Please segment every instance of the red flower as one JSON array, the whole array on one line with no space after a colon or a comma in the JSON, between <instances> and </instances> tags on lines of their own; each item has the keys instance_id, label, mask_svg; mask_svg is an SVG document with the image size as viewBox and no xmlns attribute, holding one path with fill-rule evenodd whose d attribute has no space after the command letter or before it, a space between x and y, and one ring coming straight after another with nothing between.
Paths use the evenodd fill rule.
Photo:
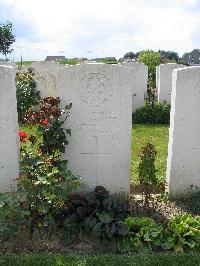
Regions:
<instances>
[{"instance_id":1,"label":"red flower","mask_svg":"<svg viewBox=\"0 0 200 266\"><path fill-rule=\"evenodd\" d=\"M25 140L28 136L28 134L27 133L23 131L19 131L20 142L22 142L26 143L26 140Z\"/></svg>"},{"instance_id":2,"label":"red flower","mask_svg":"<svg viewBox=\"0 0 200 266\"><path fill-rule=\"evenodd\" d=\"M46 125L49 123L49 120L47 119L45 119L41 122Z\"/></svg>"}]
</instances>

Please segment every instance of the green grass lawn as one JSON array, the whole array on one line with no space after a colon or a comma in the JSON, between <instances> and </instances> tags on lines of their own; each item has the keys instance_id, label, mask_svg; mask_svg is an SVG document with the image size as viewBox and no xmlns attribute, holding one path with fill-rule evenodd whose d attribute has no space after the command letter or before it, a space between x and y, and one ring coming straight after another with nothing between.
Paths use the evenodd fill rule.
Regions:
<instances>
[{"instance_id":1,"label":"green grass lawn","mask_svg":"<svg viewBox=\"0 0 200 266\"><path fill-rule=\"evenodd\" d=\"M157 171L157 175L161 181L165 179L167 162L168 142L168 125L140 125L138 124L133 126L132 137L131 152L132 150L131 159L131 164L130 168L131 176L131 180L133 183L137 183L138 179L138 171L139 159L138 155L141 151L141 147L145 146L147 142L148 142L152 143L155 147L157 151L156 167Z\"/></svg>"},{"instance_id":2,"label":"green grass lawn","mask_svg":"<svg viewBox=\"0 0 200 266\"><path fill-rule=\"evenodd\" d=\"M19 256L15 255L0 255L0 265L3 266L65 266L117 266L179 266L183 266L181 265L190 266L200 266L200 254L185 254L163 253L140 253L132 255L117 255L113 254L103 255L68 255L70 254L62 255L23 255Z\"/></svg>"},{"instance_id":3,"label":"green grass lawn","mask_svg":"<svg viewBox=\"0 0 200 266\"><path fill-rule=\"evenodd\" d=\"M36 61L24 61L23 60L22 65L28 66L32 64L32 63ZM20 66L21 64L21 62L16 62L16 64Z\"/></svg>"}]
</instances>

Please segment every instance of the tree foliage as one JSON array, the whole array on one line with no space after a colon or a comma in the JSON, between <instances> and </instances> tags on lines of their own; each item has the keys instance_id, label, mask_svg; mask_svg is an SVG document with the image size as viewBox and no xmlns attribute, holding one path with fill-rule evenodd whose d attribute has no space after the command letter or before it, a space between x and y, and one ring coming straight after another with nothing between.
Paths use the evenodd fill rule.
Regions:
<instances>
[{"instance_id":1,"label":"tree foliage","mask_svg":"<svg viewBox=\"0 0 200 266\"><path fill-rule=\"evenodd\" d=\"M124 59L132 59L136 57L135 53L131 52L129 52L124 55Z\"/></svg>"},{"instance_id":2,"label":"tree foliage","mask_svg":"<svg viewBox=\"0 0 200 266\"><path fill-rule=\"evenodd\" d=\"M150 50L143 50L145 51L141 51L139 55L139 62L143 62L144 64L148 66L149 73L148 80L148 87L154 87L155 89L156 83L156 65L157 67L160 63L160 54L161 53Z\"/></svg>"},{"instance_id":3,"label":"tree foliage","mask_svg":"<svg viewBox=\"0 0 200 266\"><path fill-rule=\"evenodd\" d=\"M177 52L173 51L168 51L160 50L159 53L160 51L160 56L164 58L169 60L173 60L177 62L178 62L179 58L179 56Z\"/></svg>"},{"instance_id":4,"label":"tree foliage","mask_svg":"<svg viewBox=\"0 0 200 266\"><path fill-rule=\"evenodd\" d=\"M8 22L4 23L0 23L0 53L2 53L6 58L7 60L7 54L9 54L14 50L11 47L11 46L15 41L15 37L12 32L12 24L11 22Z\"/></svg>"}]
</instances>

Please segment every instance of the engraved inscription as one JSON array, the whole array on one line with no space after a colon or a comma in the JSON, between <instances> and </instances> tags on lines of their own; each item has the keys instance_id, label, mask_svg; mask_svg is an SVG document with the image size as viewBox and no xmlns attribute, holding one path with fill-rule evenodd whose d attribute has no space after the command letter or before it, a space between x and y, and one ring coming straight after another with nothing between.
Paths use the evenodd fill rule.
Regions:
<instances>
[{"instance_id":1,"label":"engraved inscription","mask_svg":"<svg viewBox=\"0 0 200 266\"><path fill-rule=\"evenodd\" d=\"M82 89L80 93L80 99L86 104L93 107L98 107L110 102L112 98L113 89L112 88L112 84L108 77L102 74L98 73L91 73L84 77L81 82L82 84Z\"/></svg>"}]
</instances>

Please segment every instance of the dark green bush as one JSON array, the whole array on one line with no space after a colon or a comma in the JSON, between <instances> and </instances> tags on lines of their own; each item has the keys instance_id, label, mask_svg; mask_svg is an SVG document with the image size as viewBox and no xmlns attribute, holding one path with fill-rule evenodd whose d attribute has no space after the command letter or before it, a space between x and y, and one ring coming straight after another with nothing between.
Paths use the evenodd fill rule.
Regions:
<instances>
[{"instance_id":1,"label":"dark green bush","mask_svg":"<svg viewBox=\"0 0 200 266\"><path fill-rule=\"evenodd\" d=\"M64 236L63 240L67 245L78 233L79 235L80 230L89 235L91 235L105 241L114 240L128 234L128 227L122 221L127 217L128 213L128 205L126 201L122 201L118 200L115 196L109 194L104 187L97 186L93 192L86 193L82 194L78 193L72 194L68 203L68 209L64 215L62 215L66 217L64 221L64 226L65 230L63 236Z\"/></svg>"},{"instance_id":2,"label":"dark green bush","mask_svg":"<svg viewBox=\"0 0 200 266\"><path fill-rule=\"evenodd\" d=\"M170 105L166 104L157 104L152 107L150 106L145 106L137 110L136 111L133 115L133 123L136 124L169 124L170 122Z\"/></svg>"}]
</instances>

